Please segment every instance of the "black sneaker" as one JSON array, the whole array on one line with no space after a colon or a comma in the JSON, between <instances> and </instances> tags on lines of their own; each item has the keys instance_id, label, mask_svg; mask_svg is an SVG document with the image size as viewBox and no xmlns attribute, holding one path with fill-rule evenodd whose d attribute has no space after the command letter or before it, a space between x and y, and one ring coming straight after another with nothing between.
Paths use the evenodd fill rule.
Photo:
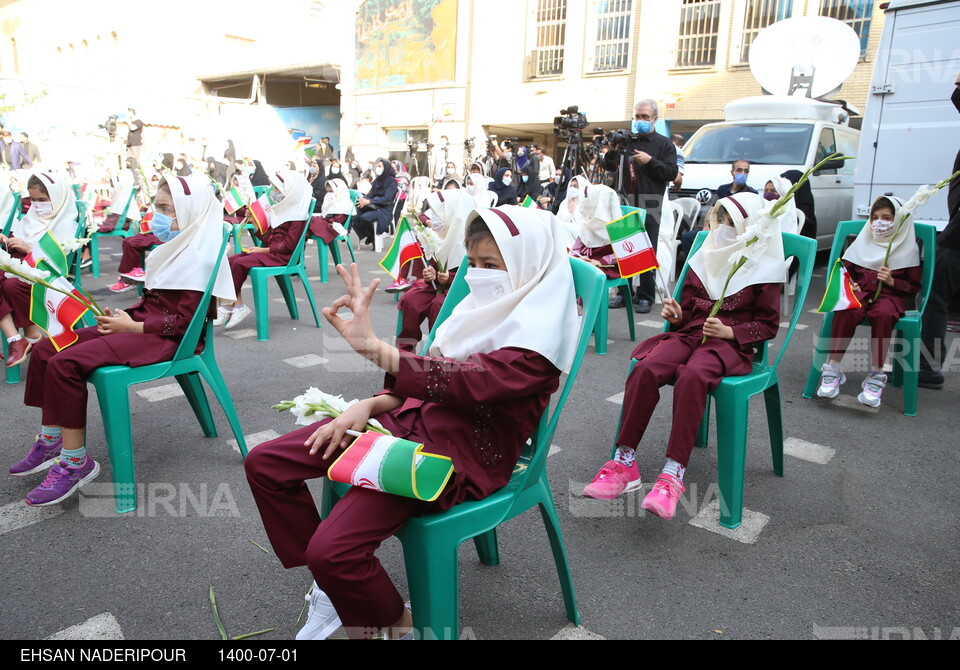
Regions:
<instances>
[{"instance_id":1,"label":"black sneaker","mask_svg":"<svg viewBox=\"0 0 960 670\"><path fill-rule=\"evenodd\" d=\"M623 296L618 294L614 298L609 301L608 306L609 309L619 309L625 307L625 302Z\"/></svg>"},{"instance_id":2,"label":"black sneaker","mask_svg":"<svg viewBox=\"0 0 960 670\"><path fill-rule=\"evenodd\" d=\"M944 386L944 376L941 372L937 372L930 370L920 369L918 377L918 386L924 388L936 390L941 390Z\"/></svg>"}]
</instances>

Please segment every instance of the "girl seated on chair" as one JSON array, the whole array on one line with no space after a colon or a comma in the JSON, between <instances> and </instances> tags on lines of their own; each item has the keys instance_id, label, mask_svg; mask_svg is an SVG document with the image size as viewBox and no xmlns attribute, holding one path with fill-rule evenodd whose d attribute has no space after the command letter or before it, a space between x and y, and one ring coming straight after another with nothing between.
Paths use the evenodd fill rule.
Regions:
<instances>
[{"instance_id":1,"label":"girl seated on chair","mask_svg":"<svg viewBox=\"0 0 960 670\"><path fill-rule=\"evenodd\" d=\"M63 176L51 173L40 173L29 178L27 186L31 201L30 208L22 219L14 220L10 237L0 236L0 242L11 255L20 259L24 258L48 231L61 243L76 237L78 212L71 185ZM22 363L29 355L32 347L42 339L42 332L30 319L31 284L12 276L7 278L0 271L0 330L8 342L7 367L13 367ZM21 327L24 331L25 337L20 334Z\"/></svg>"},{"instance_id":2,"label":"girl seated on chair","mask_svg":"<svg viewBox=\"0 0 960 670\"><path fill-rule=\"evenodd\" d=\"M621 217L620 201L617 193L607 186L599 185L590 185L584 189L585 193L580 209L582 220L578 235L571 250L572 255L586 260L602 271L609 279L620 279L620 272L606 225Z\"/></svg>"},{"instance_id":3,"label":"girl seated on chair","mask_svg":"<svg viewBox=\"0 0 960 670\"><path fill-rule=\"evenodd\" d=\"M558 384L561 371L570 370L576 350L578 328L572 271L565 249L558 243L555 222L534 211L510 207L475 211L468 220L465 244L469 262L466 279L471 290L440 327L427 358L401 351L377 339L370 324L370 307L379 279L364 289L356 266L338 268L350 294L337 299L323 314L355 351L387 371L385 392L357 403L336 419L301 429L253 449L245 462L245 471L275 553L286 568L307 565L315 579L307 622L297 639L324 639L342 622L351 637L369 636L385 627L393 638L407 634L413 622L402 598L373 552L411 517L443 511L464 500L483 499L508 483L526 439L531 435ZM433 452L452 457L456 473L436 502L428 503L358 487L351 488L322 522L305 481L321 477L352 439L345 436L345 429L362 430L373 416L395 436L424 443ZM342 307L352 310L353 319L345 322L337 313Z\"/></svg>"},{"instance_id":4,"label":"girl seated on chair","mask_svg":"<svg viewBox=\"0 0 960 670\"><path fill-rule=\"evenodd\" d=\"M310 234L320 238L328 245L333 243L341 233L337 229L344 232L343 225L355 210L349 189L344 181L340 179L327 179L325 186L326 193L323 198L319 216L313 216L310 225ZM336 228L333 224L337 224Z\"/></svg>"},{"instance_id":5,"label":"girl seated on chair","mask_svg":"<svg viewBox=\"0 0 960 670\"><path fill-rule=\"evenodd\" d=\"M635 451L643 437L659 398L659 387L674 381L673 420L666 455L666 464L641 506L665 519L673 519L679 495L684 491L683 479L710 391L716 388L724 377L748 374L752 368L754 347L776 336L779 324L780 285L785 279L782 243L778 229L755 266L741 268L731 279L722 308L716 317L708 318L715 301L720 298L731 267L730 259L745 249L745 241L736 240L762 208L763 199L757 194L737 194L719 201L718 216L707 239L691 259L679 302L666 298L661 315L674 330L649 338L638 346L630 356L637 360L626 382L621 422L614 459L605 463L583 493L592 498L611 499L641 486Z\"/></svg>"},{"instance_id":6,"label":"girl seated on chair","mask_svg":"<svg viewBox=\"0 0 960 670\"><path fill-rule=\"evenodd\" d=\"M98 326L76 330L79 340L58 353L49 339L35 346L25 385L25 405L40 408L42 428L27 455L8 469L11 476L22 477L51 468L42 483L27 494L24 502L32 506L54 505L69 497L81 484L98 476L99 464L86 454L84 442L87 408L87 377L99 367L118 365L139 367L171 360L191 320L197 310L212 273L223 238L222 206L205 179L167 177L161 182L155 202L154 231L167 242L151 254L146 264L145 290L141 301L127 311L117 310L96 318ZM226 262L222 262L212 294L228 300L234 295Z\"/></svg>"},{"instance_id":7,"label":"girl seated on chair","mask_svg":"<svg viewBox=\"0 0 960 670\"><path fill-rule=\"evenodd\" d=\"M231 306L220 304L214 326L225 324L225 329L233 329L253 312L242 301L241 288L253 267L280 267L286 265L295 251L308 220L308 208L312 195L312 188L305 178L296 171L287 170L276 173L271 179L274 188L268 193L273 207L269 214L269 227L262 235L252 232L264 246L245 248L242 253L229 256L229 267L233 277L236 300Z\"/></svg>"},{"instance_id":8,"label":"girl seated on chair","mask_svg":"<svg viewBox=\"0 0 960 670\"><path fill-rule=\"evenodd\" d=\"M912 215L907 218L898 234L894 236L902 214L903 201L893 196L881 196L873 203L869 220L843 256L843 263L853 284L853 289L862 307L834 312L828 362L823 365L818 397L834 398L840 393L840 385L846 381L841 362L858 325L868 318L871 326L872 354L870 371L862 383L862 390L858 397L859 403L872 407L879 407L887 379L883 369L895 323L905 314L905 301L915 296L921 288L920 258ZM888 263L884 263L891 240L893 244ZM877 299L873 299L878 286L883 287Z\"/></svg>"}]
</instances>

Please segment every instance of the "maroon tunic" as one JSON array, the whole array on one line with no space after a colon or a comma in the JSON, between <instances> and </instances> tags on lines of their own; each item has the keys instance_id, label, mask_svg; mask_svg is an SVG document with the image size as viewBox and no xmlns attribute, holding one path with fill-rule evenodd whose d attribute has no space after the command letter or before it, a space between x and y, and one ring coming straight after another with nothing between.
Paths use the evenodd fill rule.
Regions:
<instances>
[{"instance_id":1,"label":"maroon tunic","mask_svg":"<svg viewBox=\"0 0 960 670\"><path fill-rule=\"evenodd\" d=\"M659 387L674 381L673 421L666 455L685 466L689 460L709 392L715 389L724 377L747 374L752 368L754 346L776 336L779 326L780 284L752 285L726 298L717 317L723 324L732 327L735 337L733 341L711 338L701 345L704 324L714 303L695 272L688 272L679 301L684 318L677 330L652 337L641 343L631 355L637 361L626 383L622 424L617 441L618 445L635 448L639 445L659 398Z\"/></svg>"},{"instance_id":2,"label":"maroon tunic","mask_svg":"<svg viewBox=\"0 0 960 670\"><path fill-rule=\"evenodd\" d=\"M29 318L31 289L32 285L21 280L15 276L5 276L0 272L0 318L11 314L16 328L26 328L33 324Z\"/></svg>"},{"instance_id":3,"label":"maroon tunic","mask_svg":"<svg viewBox=\"0 0 960 670\"><path fill-rule=\"evenodd\" d=\"M243 464L273 549L286 568L308 565L318 584L332 600L345 627L375 629L358 633L370 635L377 629L396 623L403 612L403 600L373 552L412 516L443 511L464 500L484 498L508 483L526 438L532 433L553 392L558 388L560 373L545 357L527 350L506 348L461 362L402 353L397 378L387 376L387 391L406 400L399 408L376 417L394 436L425 443L432 452L451 456L456 473L438 500L428 503L354 487L337 503L332 514L322 523L305 481L324 476L332 461L309 455L304 443L320 424L306 427L253 449Z\"/></svg>"},{"instance_id":4,"label":"maroon tunic","mask_svg":"<svg viewBox=\"0 0 960 670\"><path fill-rule=\"evenodd\" d=\"M316 215L311 218L310 227L310 234L320 238L328 245L332 243L337 239L338 235L331 224L331 222L336 222L342 224L346 223L348 216L341 214L324 216Z\"/></svg>"},{"instance_id":5,"label":"maroon tunic","mask_svg":"<svg viewBox=\"0 0 960 670\"><path fill-rule=\"evenodd\" d=\"M599 262L600 266L599 268L609 279L618 279L621 277L616 257L610 244L595 248L587 247L578 236L571 251L574 256L578 256Z\"/></svg>"},{"instance_id":6,"label":"maroon tunic","mask_svg":"<svg viewBox=\"0 0 960 670\"><path fill-rule=\"evenodd\" d=\"M456 275L458 268L450 269L450 276L446 285L436 284L437 288L421 279L417 280L414 286L406 291L399 301L398 308L401 312L401 329L396 341L396 346L403 351L413 352L422 336L421 325L424 320L428 320L428 327L432 329L447 293ZM431 260L431 267L436 268L436 264Z\"/></svg>"},{"instance_id":7,"label":"maroon tunic","mask_svg":"<svg viewBox=\"0 0 960 670\"><path fill-rule=\"evenodd\" d=\"M906 299L915 296L921 288L921 268L917 266L891 271L894 282L893 288L884 285L875 303L871 301L879 283L877 271L868 269L848 261L843 261L852 282L859 285L860 290L855 294L863 307L834 312L829 355L833 361L842 359L859 324L869 317L871 328L873 371L881 371L884 365L894 326L906 311Z\"/></svg>"},{"instance_id":8,"label":"maroon tunic","mask_svg":"<svg viewBox=\"0 0 960 670\"><path fill-rule=\"evenodd\" d=\"M243 223L246 219L247 211L247 207L245 206L240 208L235 212L233 214L224 216L224 221L231 224L236 225Z\"/></svg>"},{"instance_id":9,"label":"maroon tunic","mask_svg":"<svg viewBox=\"0 0 960 670\"><path fill-rule=\"evenodd\" d=\"M273 228L267 229L260 238L264 247L269 248L270 252L260 253L242 253L229 256L230 267L236 293L240 294L241 288L247 277L251 268L256 267L280 267L286 265L295 250L305 226L306 221L290 221Z\"/></svg>"},{"instance_id":10,"label":"maroon tunic","mask_svg":"<svg viewBox=\"0 0 960 670\"><path fill-rule=\"evenodd\" d=\"M143 268L143 255L151 246L163 244L152 232L138 234L128 238L124 238L122 242L122 257L117 271L122 274L127 273L138 267Z\"/></svg>"},{"instance_id":11,"label":"maroon tunic","mask_svg":"<svg viewBox=\"0 0 960 670\"><path fill-rule=\"evenodd\" d=\"M42 408L42 424L71 429L85 429L88 397L87 379L94 370L102 366L121 365L138 367L171 360L203 296L202 292L171 290L145 290L140 302L126 311L133 320L144 324L144 333L123 333L99 335L95 326L78 330L79 341L58 353L47 338L32 349L25 388L25 405Z\"/></svg>"},{"instance_id":12,"label":"maroon tunic","mask_svg":"<svg viewBox=\"0 0 960 670\"><path fill-rule=\"evenodd\" d=\"M106 215L103 221L97 232L102 233L109 233L115 230L119 222L119 215L114 213ZM124 221L122 228L124 230L128 230L132 222L128 217Z\"/></svg>"}]
</instances>

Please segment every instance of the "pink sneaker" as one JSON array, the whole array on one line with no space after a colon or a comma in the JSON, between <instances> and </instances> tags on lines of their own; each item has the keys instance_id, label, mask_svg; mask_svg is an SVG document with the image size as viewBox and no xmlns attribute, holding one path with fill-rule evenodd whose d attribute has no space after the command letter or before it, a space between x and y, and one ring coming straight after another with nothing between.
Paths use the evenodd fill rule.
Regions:
<instances>
[{"instance_id":1,"label":"pink sneaker","mask_svg":"<svg viewBox=\"0 0 960 670\"><path fill-rule=\"evenodd\" d=\"M116 293L120 293L128 291L134 289L135 285L131 283L126 283L119 277L116 283L108 287L112 292Z\"/></svg>"},{"instance_id":2,"label":"pink sneaker","mask_svg":"<svg viewBox=\"0 0 960 670\"><path fill-rule=\"evenodd\" d=\"M604 500L614 499L625 493L641 487L641 477L636 461L629 467L617 461L611 460L603 465L591 483L584 488L583 495L587 497Z\"/></svg>"},{"instance_id":3,"label":"pink sneaker","mask_svg":"<svg viewBox=\"0 0 960 670\"><path fill-rule=\"evenodd\" d=\"M137 267L127 273L121 273L120 276L136 282L141 282L145 281L145 271L141 268Z\"/></svg>"},{"instance_id":4,"label":"pink sneaker","mask_svg":"<svg viewBox=\"0 0 960 670\"><path fill-rule=\"evenodd\" d=\"M685 489L684 485L676 477L662 472L658 477L651 492L645 498L641 505L643 509L650 511L664 519L669 520L674 517L679 496Z\"/></svg>"},{"instance_id":5,"label":"pink sneaker","mask_svg":"<svg viewBox=\"0 0 960 670\"><path fill-rule=\"evenodd\" d=\"M413 283L404 278L400 278L392 283L383 290L388 293L394 293L406 291L413 286Z\"/></svg>"}]
</instances>

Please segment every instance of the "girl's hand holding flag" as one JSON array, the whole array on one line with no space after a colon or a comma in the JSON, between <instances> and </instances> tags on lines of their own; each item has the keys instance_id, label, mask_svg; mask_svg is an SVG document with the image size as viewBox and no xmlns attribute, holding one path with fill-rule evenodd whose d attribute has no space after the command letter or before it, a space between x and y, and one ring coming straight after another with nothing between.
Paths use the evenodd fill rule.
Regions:
<instances>
[{"instance_id":1,"label":"girl's hand holding flag","mask_svg":"<svg viewBox=\"0 0 960 670\"><path fill-rule=\"evenodd\" d=\"M96 316L99 335L107 335L119 333L143 333L143 323L135 321L123 310L116 310L112 312L110 308L106 308L104 316Z\"/></svg>"},{"instance_id":2,"label":"girl's hand holding flag","mask_svg":"<svg viewBox=\"0 0 960 670\"><path fill-rule=\"evenodd\" d=\"M677 301L670 297L665 297L663 303L663 308L661 313L661 317L673 326L679 325L683 320L681 307Z\"/></svg>"}]
</instances>

